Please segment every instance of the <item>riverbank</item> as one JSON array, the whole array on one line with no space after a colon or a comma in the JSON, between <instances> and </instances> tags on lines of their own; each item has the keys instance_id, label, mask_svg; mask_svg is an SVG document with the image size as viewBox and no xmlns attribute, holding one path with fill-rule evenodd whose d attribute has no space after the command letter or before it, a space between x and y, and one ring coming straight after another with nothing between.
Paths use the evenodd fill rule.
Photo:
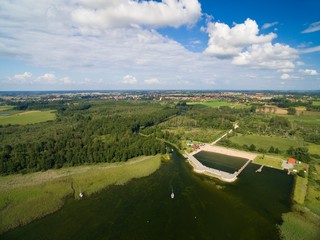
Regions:
<instances>
[{"instance_id":1,"label":"riverbank","mask_svg":"<svg viewBox=\"0 0 320 240\"><path fill-rule=\"evenodd\" d=\"M80 197L80 191L85 197L98 192L110 185L122 185L134 178L139 178L147 176L159 169L161 164L161 155L155 156L144 156L132 159L125 163L107 163L66 168L22 175L12 175L0 177L0 217L1 221L0 228L0 234L19 225L24 225L34 220L54 212L62 207L66 198L72 196L78 200Z\"/></svg>"}]
</instances>

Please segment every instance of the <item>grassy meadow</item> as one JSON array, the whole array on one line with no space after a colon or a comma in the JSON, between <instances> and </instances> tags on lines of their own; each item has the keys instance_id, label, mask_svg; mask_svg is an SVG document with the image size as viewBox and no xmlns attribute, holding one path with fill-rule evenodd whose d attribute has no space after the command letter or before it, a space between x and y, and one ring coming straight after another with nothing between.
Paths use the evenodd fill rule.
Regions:
<instances>
[{"instance_id":1,"label":"grassy meadow","mask_svg":"<svg viewBox=\"0 0 320 240\"><path fill-rule=\"evenodd\" d=\"M282 169L282 161L283 159L276 157L274 157L266 155L263 156L259 155L253 161L253 163L266 166L275 168L280 169Z\"/></svg>"},{"instance_id":2,"label":"grassy meadow","mask_svg":"<svg viewBox=\"0 0 320 240\"><path fill-rule=\"evenodd\" d=\"M3 113L7 113L10 115L6 116L0 116L0 125L4 125L13 124L11 125L17 124L22 125L38 123L53 120L56 118L55 111L50 110L44 111L16 111L12 110L14 111L5 111L7 112L2 111Z\"/></svg>"},{"instance_id":3,"label":"grassy meadow","mask_svg":"<svg viewBox=\"0 0 320 240\"><path fill-rule=\"evenodd\" d=\"M45 172L39 172L22 175L12 175L0 177L0 217L1 221L0 228L0 233L21 225L26 224L36 219L44 216L57 210L63 206L65 198L72 196L78 200L80 191L85 197L98 192L110 185L122 185L132 179L148 176L157 170L161 164L161 155L155 156L144 156L133 159L125 163L106 163L94 165L90 165L67 168L63 168L58 170L49 170Z\"/></svg>"},{"instance_id":4,"label":"grassy meadow","mask_svg":"<svg viewBox=\"0 0 320 240\"><path fill-rule=\"evenodd\" d=\"M267 150L267 152L272 145L275 149L277 147L278 149L282 151L286 151L289 147L298 147L303 146L304 142L300 139L287 138L275 136L267 136L252 134L254 135L242 135L238 134L237 136L232 136L234 137L229 138L231 142L238 144L241 146L245 144L249 146L253 143L257 148L262 148Z\"/></svg>"}]
</instances>

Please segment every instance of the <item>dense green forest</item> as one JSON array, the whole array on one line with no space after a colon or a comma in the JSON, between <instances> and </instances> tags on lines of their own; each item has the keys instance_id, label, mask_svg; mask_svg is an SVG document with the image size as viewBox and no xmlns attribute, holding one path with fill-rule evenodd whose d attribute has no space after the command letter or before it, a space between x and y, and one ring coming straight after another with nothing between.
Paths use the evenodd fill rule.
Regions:
<instances>
[{"instance_id":1,"label":"dense green forest","mask_svg":"<svg viewBox=\"0 0 320 240\"><path fill-rule=\"evenodd\" d=\"M56 110L57 117L54 121L23 126L17 125L0 126L0 173L5 174L30 172L91 163L124 161L142 155L153 155L167 152L165 141L170 142L182 150L183 144L182 139L187 140L186 130L200 129L205 133L209 130L220 132L229 130L236 121L240 126L234 134L255 134L269 136L278 136L292 138L301 138L308 143L320 144L320 130L314 115L314 121L310 121L304 116L281 116L256 112L254 107L248 108L233 108L226 106L211 108L204 106L188 105L184 102L174 103L170 102L166 103L145 100L141 101L129 101L72 99L72 101L64 101L40 103L35 101L16 103L14 107L18 110L40 110L47 109ZM294 156L304 156L304 160L309 160L308 149L303 146L295 149L287 149L285 153L274 146L267 149L258 148L253 145L237 145L226 138L219 143L225 146L238 148L251 151L288 154ZM181 129L176 131L171 129Z\"/></svg>"},{"instance_id":2,"label":"dense green forest","mask_svg":"<svg viewBox=\"0 0 320 240\"><path fill-rule=\"evenodd\" d=\"M125 161L131 158L142 155L153 155L166 152L166 148L165 143L154 136L145 136L138 134L140 129L157 124L169 117L180 113L179 107L170 107L161 105L156 103L142 102L136 102L96 101L86 102L81 101L67 104L63 102L49 106L57 109L57 119L54 121L24 126L14 125L0 127L0 174L6 174L46 170L52 168L59 168L65 166L71 166L89 163ZM43 109L43 104L25 103L23 105L25 109ZM21 109L21 104L15 107Z\"/></svg>"}]
</instances>

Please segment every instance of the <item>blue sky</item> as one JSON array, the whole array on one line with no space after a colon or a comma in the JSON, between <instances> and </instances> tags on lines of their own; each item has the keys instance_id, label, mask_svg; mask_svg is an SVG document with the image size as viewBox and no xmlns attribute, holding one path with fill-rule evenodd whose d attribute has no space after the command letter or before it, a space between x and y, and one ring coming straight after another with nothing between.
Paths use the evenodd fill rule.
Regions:
<instances>
[{"instance_id":1,"label":"blue sky","mask_svg":"<svg viewBox=\"0 0 320 240\"><path fill-rule=\"evenodd\" d=\"M191 89L214 90L219 89L242 90L311 90L320 89L320 2L316 0L299 1L275 0L263 2L245 0L241 1L215 0L210 1L184 0L142 1L122 0L2 0L0 6L0 90L104 90L127 89Z\"/></svg>"}]
</instances>

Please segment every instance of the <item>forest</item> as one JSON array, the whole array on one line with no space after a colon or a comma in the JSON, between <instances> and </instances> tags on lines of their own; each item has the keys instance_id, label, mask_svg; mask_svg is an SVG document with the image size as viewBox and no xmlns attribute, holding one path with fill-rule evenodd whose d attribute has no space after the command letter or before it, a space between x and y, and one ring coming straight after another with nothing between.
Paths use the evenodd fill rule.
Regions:
<instances>
[{"instance_id":1,"label":"forest","mask_svg":"<svg viewBox=\"0 0 320 240\"><path fill-rule=\"evenodd\" d=\"M16 110L56 110L56 119L52 121L34 124L23 125L10 125L0 126L0 174L25 173L69 166L107 162L126 161L131 158L143 155L163 154L169 151L166 147L166 141L181 149L185 148L185 141L190 140L209 142L215 140L223 132L232 128L236 121L241 127L230 136L243 135L276 136L291 139L302 139L306 142L314 144L320 144L319 126L316 121L310 121L308 116L303 116L267 114L256 111L256 107L242 108L232 108L228 106L222 106L215 108L198 105L189 105L184 102L164 102L148 100L131 101L123 100L74 99L70 101L64 101L41 103L33 101L13 104ZM219 143L224 146L262 153L270 153L290 155L304 161L308 162L310 158L307 146L296 146L292 148L280 149L276 145L265 148L258 147L254 144L238 144L226 138Z\"/></svg>"},{"instance_id":2,"label":"forest","mask_svg":"<svg viewBox=\"0 0 320 240\"><path fill-rule=\"evenodd\" d=\"M48 122L22 126L16 125L0 126L0 173L3 175L15 173L24 173L37 171L41 171L53 168L60 168L64 166L72 166L104 162L126 161L131 158L143 155L155 155L159 153L166 153L166 149L165 142L158 139L154 136L145 136L138 134L139 130L149 126L155 125L169 117L178 114L181 110L176 106L165 106L155 103L144 102L110 101L85 101L81 100L70 103L61 102L58 104L50 104L50 109L55 109L57 115L56 120ZM16 108L23 109L43 109L43 104L28 103L24 103L16 106Z\"/></svg>"}]
</instances>

